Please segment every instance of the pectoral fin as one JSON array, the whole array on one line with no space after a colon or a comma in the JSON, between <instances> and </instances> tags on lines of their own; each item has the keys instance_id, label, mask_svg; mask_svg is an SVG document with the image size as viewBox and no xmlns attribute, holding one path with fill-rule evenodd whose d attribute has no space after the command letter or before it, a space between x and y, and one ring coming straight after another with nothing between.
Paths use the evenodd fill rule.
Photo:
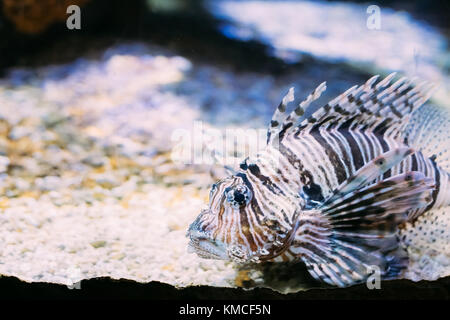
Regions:
<instances>
[{"instance_id":1,"label":"pectoral fin","mask_svg":"<svg viewBox=\"0 0 450 320\"><path fill-rule=\"evenodd\" d=\"M406 157L415 152L413 149L406 147L401 147L382 154L366 164L362 167L352 176L343 183L334 193L332 197L327 200L328 203L335 201L336 199L345 195L350 192L371 182L388 170L402 161Z\"/></svg>"},{"instance_id":2,"label":"pectoral fin","mask_svg":"<svg viewBox=\"0 0 450 320\"><path fill-rule=\"evenodd\" d=\"M383 278L397 278L407 265L407 257L400 247L396 234L397 226L407 220L407 210L414 208L418 208L428 205L431 201L431 196L434 185L431 179L418 172L410 172L398 175L369 186L359 188L358 190L341 192L342 197L337 197L332 201L328 201L322 206L314 210L304 212L299 218L297 225L297 231L291 251L301 257L314 277L329 284L343 287L363 281L370 275L369 271L378 267Z\"/></svg>"}]
</instances>

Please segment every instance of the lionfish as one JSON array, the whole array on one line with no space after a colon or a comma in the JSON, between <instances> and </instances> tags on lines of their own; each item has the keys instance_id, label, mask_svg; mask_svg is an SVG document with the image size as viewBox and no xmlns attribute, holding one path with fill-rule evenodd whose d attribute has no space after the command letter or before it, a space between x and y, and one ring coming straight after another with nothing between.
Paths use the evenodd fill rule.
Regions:
<instances>
[{"instance_id":1,"label":"lionfish","mask_svg":"<svg viewBox=\"0 0 450 320\"><path fill-rule=\"evenodd\" d=\"M209 208L202 211L189 228L187 235L190 239L189 248L203 258L231 260L240 263L303 261L310 274L316 279L330 285L344 287L367 280L374 267L379 268L382 279L393 279L402 277L414 252L422 252L431 257L439 253L450 254L449 242L450 164L448 149L449 136L448 125L450 121L441 110L426 107L425 103L430 97L434 86L426 82L418 83L405 77L393 82L395 72L379 82L376 75L362 85L352 87L315 111L311 116L305 116L305 109L326 90L326 82L322 83L302 102L288 113L286 107L295 100L292 87L274 112L268 131L267 147L255 156L246 158L230 176L214 184L210 192Z\"/></svg>"}]
</instances>

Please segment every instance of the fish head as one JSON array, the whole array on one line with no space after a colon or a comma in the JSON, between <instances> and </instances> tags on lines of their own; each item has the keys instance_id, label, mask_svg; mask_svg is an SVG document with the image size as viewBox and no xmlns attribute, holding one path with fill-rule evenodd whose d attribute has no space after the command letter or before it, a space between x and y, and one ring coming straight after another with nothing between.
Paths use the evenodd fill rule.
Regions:
<instances>
[{"instance_id":1,"label":"fish head","mask_svg":"<svg viewBox=\"0 0 450 320\"><path fill-rule=\"evenodd\" d=\"M289 230L283 230L275 219L268 219L260 214L257 201L254 196L255 188L244 176L235 175L217 182L211 188L208 208L202 211L188 229L187 235L190 239L189 251L194 252L202 258L228 260L240 263L255 263L269 260L285 249L287 245L285 240Z\"/></svg>"}]
</instances>

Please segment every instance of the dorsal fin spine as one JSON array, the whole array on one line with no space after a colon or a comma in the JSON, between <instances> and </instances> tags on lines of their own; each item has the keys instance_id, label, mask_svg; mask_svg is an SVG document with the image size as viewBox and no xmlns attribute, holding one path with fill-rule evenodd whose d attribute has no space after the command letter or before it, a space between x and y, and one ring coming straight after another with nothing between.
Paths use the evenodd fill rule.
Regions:
<instances>
[{"instance_id":1,"label":"dorsal fin spine","mask_svg":"<svg viewBox=\"0 0 450 320\"><path fill-rule=\"evenodd\" d=\"M282 121L280 115L284 115L285 108L280 112L279 107L275 112L271 128L269 128L269 136L278 135L277 141L282 141L286 136L295 132L295 135L310 133L313 128L319 130L363 130L367 132L373 132L377 129L377 133L387 137L403 139L400 131L404 129L411 114L431 96L433 85L424 81L417 83L416 78L409 79L405 76L393 82L396 73L392 73L377 83L379 76L373 76L362 85L355 85L333 99L316 111L309 117L299 121L304 115L307 107L320 96L326 88L325 82L321 84ZM287 99L283 99L282 105L285 106ZM271 137L271 143L276 139Z\"/></svg>"},{"instance_id":2,"label":"dorsal fin spine","mask_svg":"<svg viewBox=\"0 0 450 320\"><path fill-rule=\"evenodd\" d=\"M294 101L294 89L295 88L291 87L288 92L283 98L281 102L274 112L270 125L268 132L267 143L272 144L277 137L280 131L283 121L283 117L286 112L287 106L290 102Z\"/></svg>"},{"instance_id":3,"label":"dorsal fin spine","mask_svg":"<svg viewBox=\"0 0 450 320\"><path fill-rule=\"evenodd\" d=\"M390 74L385 78L377 84L375 88L378 89L385 87L386 87L397 73L395 72L394 72Z\"/></svg>"}]
</instances>

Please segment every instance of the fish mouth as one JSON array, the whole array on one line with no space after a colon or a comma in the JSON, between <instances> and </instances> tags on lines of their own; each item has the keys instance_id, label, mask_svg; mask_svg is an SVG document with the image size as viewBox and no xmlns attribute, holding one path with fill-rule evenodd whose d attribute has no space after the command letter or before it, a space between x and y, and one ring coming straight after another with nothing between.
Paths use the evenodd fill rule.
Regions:
<instances>
[{"instance_id":1,"label":"fish mouth","mask_svg":"<svg viewBox=\"0 0 450 320\"><path fill-rule=\"evenodd\" d=\"M207 259L225 260L229 259L226 248L226 245L220 241L215 240L210 238L206 236L201 232L190 230L188 234L190 241L188 245L188 253L196 253L199 257Z\"/></svg>"}]
</instances>

